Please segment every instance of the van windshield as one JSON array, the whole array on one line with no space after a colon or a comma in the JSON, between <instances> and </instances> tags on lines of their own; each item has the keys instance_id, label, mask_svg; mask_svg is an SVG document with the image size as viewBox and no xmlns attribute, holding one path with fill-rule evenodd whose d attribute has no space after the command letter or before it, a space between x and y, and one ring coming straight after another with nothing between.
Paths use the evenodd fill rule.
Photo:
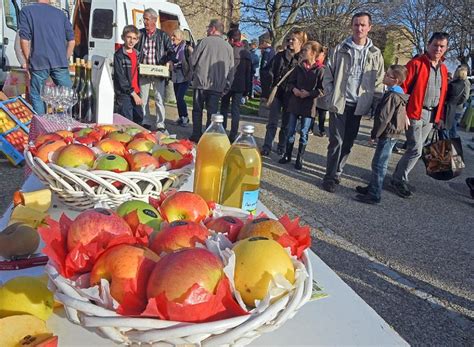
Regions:
<instances>
[{"instance_id":1,"label":"van windshield","mask_svg":"<svg viewBox=\"0 0 474 347\"><path fill-rule=\"evenodd\" d=\"M16 0L3 0L3 5L5 12L5 22L7 26L8 27L16 31L17 31L18 27L19 4L19 0L15 1Z\"/></svg>"}]
</instances>

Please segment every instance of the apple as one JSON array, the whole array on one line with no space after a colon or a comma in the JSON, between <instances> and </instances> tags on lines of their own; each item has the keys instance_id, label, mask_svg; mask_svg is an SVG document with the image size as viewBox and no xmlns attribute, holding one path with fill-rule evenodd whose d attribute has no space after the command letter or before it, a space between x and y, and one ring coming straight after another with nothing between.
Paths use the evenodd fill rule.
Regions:
<instances>
[{"instance_id":1,"label":"apple","mask_svg":"<svg viewBox=\"0 0 474 347\"><path fill-rule=\"evenodd\" d=\"M124 145L119 141L109 138L105 138L98 143L97 146L99 149L106 153L115 154L122 156L126 154L126 149Z\"/></svg>"},{"instance_id":2,"label":"apple","mask_svg":"<svg viewBox=\"0 0 474 347\"><path fill-rule=\"evenodd\" d=\"M167 145L168 148L176 151L183 155L190 152L190 149L182 143L180 142L175 142Z\"/></svg>"},{"instance_id":3,"label":"apple","mask_svg":"<svg viewBox=\"0 0 474 347\"><path fill-rule=\"evenodd\" d=\"M56 164L63 167L71 167L75 168L81 166L86 166L91 168L95 160L95 156L93 151L88 147L84 145L80 144L71 144L62 148L57 157Z\"/></svg>"},{"instance_id":4,"label":"apple","mask_svg":"<svg viewBox=\"0 0 474 347\"><path fill-rule=\"evenodd\" d=\"M125 129L125 132L132 136L134 136L139 133L143 131L142 130L138 128L134 127L130 127Z\"/></svg>"},{"instance_id":5,"label":"apple","mask_svg":"<svg viewBox=\"0 0 474 347\"><path fill-rule=\"evenodd\" d=\"M48 163L49 161L49 154L60 150L67 145L63 140L53 140L45 143L40 147L39 148L36 154L36 156L42 160L43 162Z\"/></svg>"},{"instance_id":6,"label":"apple","mask_svg":"<svg viewBox=\"0 0 474 347\"><path fill-rule=\"evenodd\" d=\"M107 135L108 138L116 140L121 142L121 143L125 144L131 141L133 137L127 133L122 131L113 131Z\"/></svg>"},{"instance_id":7,"label":"apple","mask_svg":"<svg viewBox=\"0 0 474 347\"><path fill-rule=\"evenodd\" d=\"M142 152L150 152L154 146L156 144L155 143L146 139L142 138L138 138L131 141L127 144L127 149L130 150L134 150Z\"/></svg>"},{"instance_id":8,"label":"apple","mask_svg":"<svg viewBox=\"0 0 474 347\"><path fill-rule=\"evenodd\" d=\"M152 153L153 157L157 159L159 162L161 164L172 161L178 161L182 159L184 157L177 151L172 149L166 148L159 148Z\"/></svg>"},{"instance_id":9,"label":"apple","mask_svg":"<svg viewBox=\"0 0 474 347\"><path fill-rule=\"evenodd\" d=\"M93 130L94 129L86 127L88 128L81 128L81 129L74 132L74 136L77 137L83 137L87 135L93 131Z\"/></svg>"},{"instance_id":10,"label":"apple","mask_svg":"<svg viewBox=\"0 0 474 347\"><path fill-rule=\"evenodd\" d=\"M160 141L161 143L166 145L176 142L180 141L179 140L175 138L165 137L161 138Z\"/></svg>"},{"instance_id":11,"label":"apple","mask_svg":"<svg viewBox=\"0 0 474 347\"><path fill-rule=\"evenodd\" d=\"M163 202L160 207L162 215L169 223L178 220L183 220L199 222L205 219L209 214L209 208L205 200L200 196L192 192L180 191L167 197Z\"/></svg>"},{"instance_id":12,"label":"apple","mask_svg":"<svg viewBox=\"0 0 474 347\"><path fill-rule=\"evenodd\" d=\"M56 131L56 134L60 135L61 137L65 139L68 138L73 138L74 136L74 135L71 131L65 130L58 130L60 131Z\"/></svg>"},{"instance_id":13,"label":"apple","mask_svg":"<svg viewBox=\"0 0 474 347\"><path fill-rule=\"evenodd\" d=\"M117 128L113 125L107 124L109 125L98 125L96 128L101 130L106 134L117 130Z\"/></svg>"},{"instance_id":14,"label":"apple","mask_svg":"<svg viewBox=\"0 0 474 347\"><path fill-rule=\"evenodd\" d=\"M48 134L43 134L38 136L35 141L35 146L38 148L43 144L49 141L53 141L60 140L64 139L58 134L54 133L46 133Z\"/></svg>"},{"instance_id":15,"label":"apple","mask_svg":"<svg viewBox=\"0 0 474 347\"><path fill-rule=\"evenodd\" d=\"M235 242L238 234L244 224L241 220L235 217L229 216L224 216L214 219L212 219L205 224L207 228L212 230L216 232L225 234L231 242Z\"/></svg>"},{"instance_id":16,"label":"apple","mask_svg":"<svg viewBox=\"0 0 474 347\"><path fill-rule=\"evenodd\" d=\"M129 170L129 165L126 159L118 155L114 154L108 154L98 157L93 165L96 170L104 170L118 172L123 172Z\"/></svg>"},{"instance_id":17,"label":"apple","mask_svg":"<svg viewBox=\"0 0 474 347\"><path fill-rule=\"evenodd\" d=\"M153 206L146 202L139 200L130 200L123 203L117 208L116 212L119 216L124 217L131 212L136 211L137 213L138 219L141 224L145 224L151 227L156 230L159 230L162 219L159 213Z\"/></svg>"},{"instance_id":18,"label":"apple","mask_svg":"<svg viewBox=\"0 0 474 347\"><path fill-rule=\"evenodd\" d=\"M132 154L129 159L129 161L130 167L132 171L139 171L143 168L152 167L153 169L161 167L160 166L160 165L157 159L156 159L150 154L146 152L139 152Z\"/></svg>"},{"instance_id":19,"label":"apple","mask_svg":"<svg viewBox=\"0 0 474 347\"><path fill-rule=\"evenodd\" d=\"M90 285L93 286L99 284L101 279L105 279L109 282L111 295L118 303L122 303L126 296L135 296L144 309L146 301L146 288L149 276L160 257L147 248L126 244L121 244L109 248L98 257L91 271L90 278Z\"/></svg>"},{"instance_id":20,"label":"apple","mask_svg":"<svg viewBox=\"0 0 474 347\"><path fill-rule=\"evenodd\" d=\"M283 234L287 234L287 231L283 225L277 220L265 217L254 219L248 222L241 228L237 238L237 240L240 240L252 237L263 237L277 241Z\"/></svg>"},{"instance_id":21,"label":"apple","mask_svg":"<svg viewBox=\"0 0 474 347\"><path fill-rule=\"evenodd\" d=\"M157 141L156 137L153 133L149 132L143 131L139 133L137 133L134 137L134 139L143 138L150 141L154 142L156 145Z\"/></svg>"},{"instance_id":22,"label":"apple","mask_svg":"<svg viewBox=\"0 0 474 347\"><path fill-rule=\"evenodd\" d=\"M128 235L133 236L132 231L128 224L119 216L111 210L101 208L97 208L84 211L78 215L69 228L67 236L67 242L68 250L71 251L77 244L87 245L97 237L102 236L105 244L114 237L122 235Z\"/></svg>"},{"instance_id":23,"label":"apple","mask_svg":"<svg viewBox=\"0 0 474 347\"><path fill-rule=\"evenodd\" d=\"M194 248L196 243L204 244L209 235L208 229L199 223L188 221L174 221L160 231L150 245L150 249L158 254L169 253L182 248Z\"/></svg>"},{"instance_id":24,"label":"apple","mask_svg":"<svg viewBox=\"0 0 474 347\"><path fill-rule=\"evenodd\" d=\"M196 284L203 288L210 293L215 294L216 287L224 275L223 270L223 265L220 259L208 250L200 248L189 248L170 253L161 258L154 267L148 281L147 290L147 298L154 298L163 293L169 301L182 302L186 293Z\"/></svg>"},{"instance_id":25,"label":"apple","mask_svg":"<svg viewBox=\"0 0 474 347\"><path fill-rule=\"evenodd\" d=\"M91 136L88 135L84 136L75 138L75 141L80 143L84 145L89 145L93 146L95 145L97 141L96 138L95 138Z\"/></svg>"}]
</instances>

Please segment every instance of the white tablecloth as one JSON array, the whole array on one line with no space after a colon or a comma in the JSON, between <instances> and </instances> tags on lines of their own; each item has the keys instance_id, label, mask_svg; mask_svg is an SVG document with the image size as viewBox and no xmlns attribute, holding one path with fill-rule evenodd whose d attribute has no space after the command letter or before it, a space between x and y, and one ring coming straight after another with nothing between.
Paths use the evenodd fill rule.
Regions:
<instances>
[{"instance_id":1,"label":"white tablecloth","mask_svg":"<svg viewBox=\"0 0 474 347\"><path fill-rule=\"evenodd\" d=\"M368 305L347 285L315 254L311 251L310 258L313 266L314 278L323 288L330 297L310 302L303 307L292 320L287 321L282 327L271 333L265 334L254 341L251 346L340 345L359 345L394 346L408 344ZM57 309L53 315L47 322L48 326L59 337L59 346L113 346L115 343L98 335L93 331L71 323L65 318L63 309ZM36 267L17 271L0 271L0 281L4 282L10 278L23 275L39 275L43 273L43 267ZM33 176L29 176L21 190L30 191L43 188L42 184ZM55 202L57 208L51 208L50 213L56 219L61 213L66 212L70 217L74 217L78 212L66 210L64 206ZM0 220L0 229L5 226L9 217L11 207ZM258 209L273 217L273 215L263 204L259 203Z\"/></svg>"}]
</instances>

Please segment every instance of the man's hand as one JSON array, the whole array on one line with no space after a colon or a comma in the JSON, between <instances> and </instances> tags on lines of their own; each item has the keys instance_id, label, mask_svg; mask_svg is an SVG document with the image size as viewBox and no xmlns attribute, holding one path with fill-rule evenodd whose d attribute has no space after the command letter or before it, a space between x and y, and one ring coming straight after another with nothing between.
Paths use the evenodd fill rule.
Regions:
<instances>
[{"instance_id":1,"label":"man's hand","mask_svg":"<svg viewBox=\"0 0 474 347\"><path fill-rule=\"evenodd\" d=\"M300 90L295 87L292 91L295 96L300 97L301 97L301 93Z\"/></svg>"},{"instance_id":2,"label":"man's hand","mask_svg":"<svg viewBox=\"0 0 474 347\"><path fill-rule=\"evenodd\" d=\"M143 103L143 102L139 95L134 92L132 95L134 101L136 105L142 105Z\"/></svg>"},{"instance_id":3,"label":"man's hand","mask_svg":"<svg viewBox=\"0 0 474 347\"><path fill-rule=\"evenodd\" d=\"M368 145L371 146L375 145L376 141L376 139L370 138L368 141Z\"/></svg>"},{"instance_id":4,"label":"man's hand","mask_svg":"<svg viewBox=\"0 0 474 347\"><path fill-rule=\"evenodd\" d=\"M301 98L305 98L310 96L310 93L307 91L303 89L301 90L300 91L300 96Z\"/></svg>"},{"instance_id":5,"label":"man's hand","mask_svg":"<svg viewBox=\"0 0 474 347\"><path fill-rule=\"evenodd\" d=\"M408 116L406 116L405 121L405 130L408 130L410 126L410 118L409 120Z\"/></svg>"},{"instance_id":6,"label":"man's hand","mask_svg":"<svg viewBox=\"0 0 474 347\"><path fill-rule=\"evenodd\" d=\"M438 123L437 125L438 129L445 129L445 123L443 119L441 119Z\"/></svg>"}]
</instances>

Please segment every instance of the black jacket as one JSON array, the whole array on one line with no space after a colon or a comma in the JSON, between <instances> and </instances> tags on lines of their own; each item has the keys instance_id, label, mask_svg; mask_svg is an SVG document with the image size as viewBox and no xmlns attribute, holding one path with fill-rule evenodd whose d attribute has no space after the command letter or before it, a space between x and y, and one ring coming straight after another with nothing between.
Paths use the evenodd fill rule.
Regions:
<instances>
[{"instance_id":1,"label":"black jacket","mask_svg":"<svg viewBox=\"0 0 474 347\"><path fill-rule=\"evenodd\" d=\"M462 104L464 101L464 93L465 85L464 80L459 79L455 79L448 84L445 107L445 125L446 129L450 129L453 125L455 121L456 110L458 105Z\"/></svg>"},{"instance_id":2,"label":"black jacket","mask_svg":"<svg viewBox=\"0 0 474 347\"><path fill-rule=\"evenodd\" d=\"M272 79L272 89L280 80L289 70L297 65L299 61L299 54L291 55L290 51L287 49L283 51L278 53L274 57L271 62L271 66L270 71ZM288 77L279 87L276 96L283 101L289 97L288 88L287 90Z\"/></svg>"},{"instance_id":3,"label":"black jacket","mask_svg":"<svg viewBox=\"0 0 474 347\"><path fill-rule=\"evenodd\" d=\"M289 94L291 92L287 111L298 116L309 117L314 117L315 109L315 99L323 94L323 88L322 84L324 71L324 67L321 65L314 65L308 70L300 63L292 72L287 81L287 87ZM292 91L295 87L298 89L303 89L309 92L309 96L305 98L301 98L294 95Z\"/></svg>"},{"instance_id":4,"label":"black jacket","mask_svg":"<svg viewBox=\"0 0 474 347\"><path fill-rule=\"evenodd\" d=\"M400 139L402 138L405 131L405 124L407 116L406 110L406 106L408 102L409 96L408 94L399 93L394 91L386 91L376 109L373 128L371 132L371 139L386 137Z\"/></svg>"},{"instance_id":5,"label":"black jacket","mask_svg":"<svg viewBox=\"0 0 474 347\"><path fill-rule=\"evenodd\" d=\"M156 42L156 53L155 55L158 65L163 65L170 61L174 61L176 60L174 51L169 35L163 31L157 28L154 35ZM146 38L146 29L142 28L140 31L140 38L138 42L135 47L136 50L140 52L139 57L139 62L142 63L144 58L144 54L143 49Z\"/></svg>"},{"instance_id":6,"label":"black jacket","mask_svg":"<svg viewBox=\"0 0 474 347\"><path fill-rule=\"evenodd\" d=\"M248 93L250 84L251 86L252 72L252 65L251 56L248 50L246 50L242 45L241 47L233 46L234 62L234 77L231 89L232 92L243 93Z\"/></svg>"},{"instance_id":7,"label":"black jacket","mask_svg":"<svg viewBox=\"0 0 474 347\"><path fill-rule=\"evenodd\" d=\"M134 90L133 90L131 81L132 81L131 61L127 53L125 52L123 46L115 52L114 57L114 71L113 75L114 89L116 96L125 95L130 96ZM138 68L139 64L137 61L137 71L134 72L138 74ZM138 58L138 52L136 52L137 56Z\"/></svg>"}]
</instances>

